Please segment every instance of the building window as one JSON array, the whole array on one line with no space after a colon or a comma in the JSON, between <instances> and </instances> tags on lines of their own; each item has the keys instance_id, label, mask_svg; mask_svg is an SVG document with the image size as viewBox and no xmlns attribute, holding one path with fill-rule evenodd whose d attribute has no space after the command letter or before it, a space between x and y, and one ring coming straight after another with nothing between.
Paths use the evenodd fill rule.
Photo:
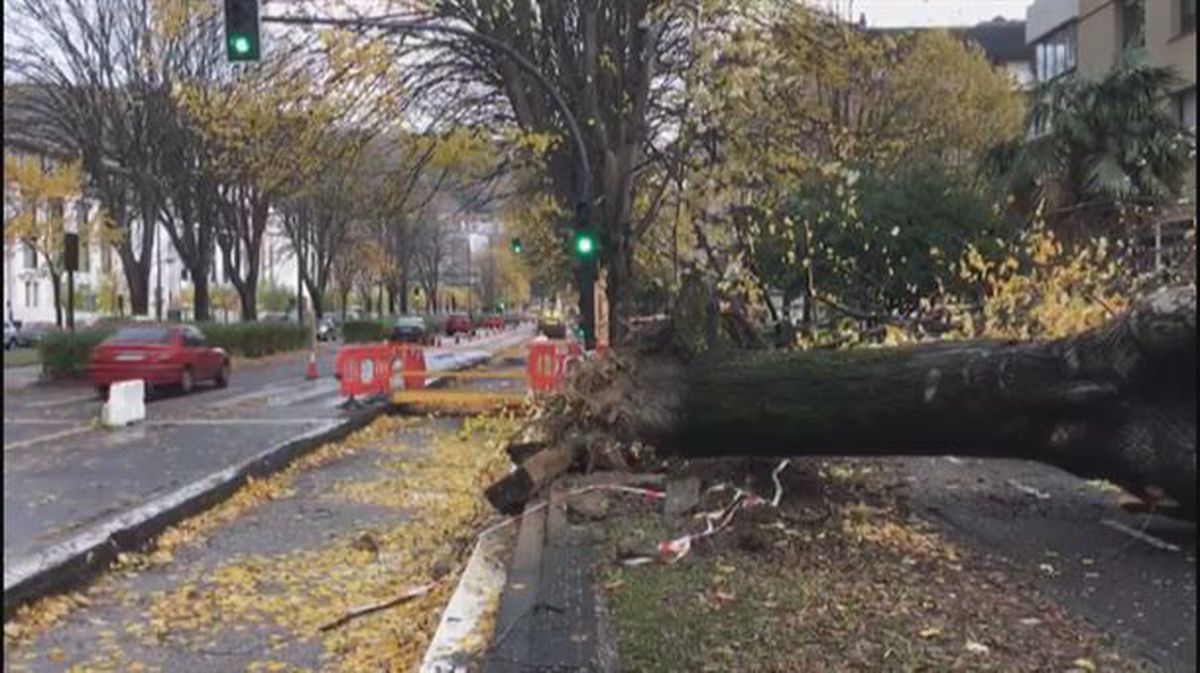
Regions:
<instances>
[{"instance_id":1,"label":"building window","mask_svg":"<svg viewBox=\"0 0 1200 673\"><path fill-rule=\"evenodd\" d=\"M1177 13L1179 18L1177 35L1181 35L1190 32L1194 32L1196 27L1196 20L1197 0L1176 0L1177 6Z\"/></svg>"},{"instance_id":2,"label":"building window","mask_svg":"<svg viewBox=\"0 0 1200 673\"><path fill-rule=\"evenodd\" d=\"M32 243L25 241L22 246L23 254L23 265L25 269L37 269L37 252Z\"/></svg>"},{"instance_id":3,"label":"building window","mask_svg":"<svg viewBox=\"0 0 1200 673\"><path fill-rule=\"evenodd\" d=\"M1035 54L1037 79L1041 82L1045 82L1075 69L1076 65L1076 26L1073 22L1049 34L1037 42Z\"/></svg>"},{"instance_id":4,"label":"building window","mask_svg":"<svg viewBox=\"0 0 1200 673\"><path fill-rule=\"evenodd\" d=\"M1194 131L1196 127L1196 98L1197 88L1194 86L1175 95L1175 103L1177 116L1181 124L1186 128L1192 129Z\"/></svg>"},{"instance_id":5,"label":"building window","mask_svg":"<svg viewBox=\"0 0 1200 673\"><path fill-rule=\"evenodd\" d=\"M1122 37L1122 45L1125 49L1145 47L1144 17L1145 18L1144 0L1123 0L1120 5L1121 14L1120 14Z\"/></svg>"},{"instance_id":6,"label":"building window","mask_svg":"<svg viewBox=\"0 0 1200 673\"><path fill-rule=\"evenodd\" d=\"M25 281L25 308L37 308L38 304L38 292L39 286L37 281L31 281Z\"/></svg>"}]
</instances>

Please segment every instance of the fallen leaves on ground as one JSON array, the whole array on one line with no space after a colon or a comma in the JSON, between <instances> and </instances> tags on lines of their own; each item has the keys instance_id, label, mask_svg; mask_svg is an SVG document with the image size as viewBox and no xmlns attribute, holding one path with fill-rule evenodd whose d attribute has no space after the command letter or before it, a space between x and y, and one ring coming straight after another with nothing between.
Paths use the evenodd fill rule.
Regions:
<instances>
[{"instance_id":1,"label":"fallen leaves on ground","mask_svg":"<svg viewBox=\"0 0 1200 673\"><path fill-rule=\"evenodd\" d=\"M994 561L948 543L935 529L906 515L880 482L886 476L857 468L860 463L812 461L807 468L823 476L820 495L837 514L826 519L805 519L803 498L785 499L779 510L749 510L726 531L705 540L681 563L635 567L609 566L601 579L617 632L622 665L630 670L679 671L717 670L858 671L896 670L1029 672L1077 670L1154 671L1154 666L1126 656L1103 634L1039 594L1032 584L1007 575ZM632 504L628 512L605 521L611 559L622 551L679 534L669 519ZM811 521L795 536L762 526L767 517ZM748 528L773 535L752 553L739 543L739 534ZM871 505L860 501L869 492Z\"/></svg>"},{"instance_id":2,"label":"fallen leaves on ground","mask_svg":"<svg viewBox=\"0 0 1200 673\"><path fill-rule=\"evenodd\" d=\"M268 556L256 555L237 557L219 565L201 579L150 594L144 620L125 624L122 630L148 647L215 643L227 629L255 625L273 634L254 670L285 670L267 656L294 641L320 641L327 670L411 670L423 654L454 584L449 580L406 603L359 618L323 634L318 627L357 607L386 600L459 566L489 509L481 494L488 481L508 464L500 442L517 427L511 416L467 418L460 432L435 434L429 452L413 456L410 443L395 435L412 421L387 416L341 442L325 446L270 478L251 481L227 501L162 533L154 549L142 554L123 554L114 567L126 574L170 562L178 549L203 539L260 504L293 495L292 482L298 473L341 458L369 446L389 457L407 455L407 459L381 459L379 479L342 483L323 496L407 510L392 524L368 531L347 531L321 547ZM78 606L81 595L46 599L26 608L5 626L6 645L25 642L54 625ZM88 662L87 670L111 666L110 658Z\"/></svg>"}]
</instances>

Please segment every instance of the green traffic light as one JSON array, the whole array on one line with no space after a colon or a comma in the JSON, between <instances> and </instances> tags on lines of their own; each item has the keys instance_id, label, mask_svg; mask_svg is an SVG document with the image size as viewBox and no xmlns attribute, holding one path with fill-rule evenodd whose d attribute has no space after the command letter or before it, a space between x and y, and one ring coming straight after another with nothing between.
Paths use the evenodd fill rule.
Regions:
<instances>
[{"instance_id":1,"label":"green traffic light","mask_svg":"<svg viewBox=\"0 0 1200 673\"><path fill-rule=\"evenodd\" d=\"M251 53L252 49L252 42L249 37L242 35L235 35L230 37L230 46L233 53L237 55L247 55Z\"/></svg>"},{"instance_id":2,"label":"green traffic light","mask_svg":"<svg viewBox=\"0 0 1200 673\"><path fill-rule=\"evenodd\" d=\"M596 249L596 245L594 237L588 233L580 233L576 235L575 244L575 250L578 255L582 257L589 257L593 255Z\"/></svg>"},{"instance_id":3,"label":"green traffic light","mask_svg":"<svg viewBox=\"0 0 1200 673\"><path fill-rule=\"evenodd\" d=\"M510 244L511 250L515 253L519 254L524 252L523 244L520 238L513 238Z\"/></svg>"}]
</instances>

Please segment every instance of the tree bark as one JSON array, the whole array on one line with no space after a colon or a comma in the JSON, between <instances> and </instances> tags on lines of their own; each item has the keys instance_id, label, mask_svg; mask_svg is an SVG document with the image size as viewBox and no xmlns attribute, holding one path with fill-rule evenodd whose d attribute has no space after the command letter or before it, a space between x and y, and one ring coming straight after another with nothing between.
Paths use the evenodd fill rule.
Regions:
<instances>
[{"instance_id":1,"label":"tree bark","mask_svg":"<svg viewBox=\"0 0 1200 673\"><path fill-rule=\"evenodd\" d=\"M1162 290L1136 303L1130 311L1095 330L1057 341L1026 343L987 341L944 342L903 347L828 351L713 350L695 357L669 354L703 339L682 340L673 328L658 331L656 346L625 357L633 363L592 363L576 376L548 426L552 445L573 436L601 431L621 442L644 441L664 452L690 457L826 455L961 455L1031 459L1060 467L1081 476L1105 478L1177 515L1194 518L1196 481L1196 378L1195 287Z\"/></svg>"}]
</instances>

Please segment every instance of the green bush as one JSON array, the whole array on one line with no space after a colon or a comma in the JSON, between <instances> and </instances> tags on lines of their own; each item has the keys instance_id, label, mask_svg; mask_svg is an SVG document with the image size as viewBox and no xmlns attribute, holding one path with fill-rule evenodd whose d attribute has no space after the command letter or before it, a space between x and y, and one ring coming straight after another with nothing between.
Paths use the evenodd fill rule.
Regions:
<instances>
[{"instance_id":1,"label":"green bush","mask_svg":"<svg viewBox=\"0 0 1200 673\"><path fill-rule=\"evenodd\" d=\"M344 323L341 329L344 343L371 343L385 340L387 333L387 324L379 320L355 320Z\"/></svg>"},{"instance_id":2,"label":"green bush","mask_svg":"<svg viewBox=\"0 0 1200 673\"><path fill-rule=\"evenodd\" d=\"M38 349L44 370L49 376L57 378L66 377L77 377L86 375L92 349L116 330L115 325L78 329L73 333L62 331L49 332L42 337L38 345Z\"/></svg>"},{"instance_id":3,"label":"green bush","mask_svg":"<svg viewBox=\"0 0 1200 673\"><path fill-rule=\"evenodd\" d=\"M308 331L305 325L278 323L249 322L243 323L219 324L215 323L199 324L199 328L206 336L210 345L222 348L232 355L248 357L261 357L275 353L301 349L308 345Z\"/></svg>"}]
</instances>

